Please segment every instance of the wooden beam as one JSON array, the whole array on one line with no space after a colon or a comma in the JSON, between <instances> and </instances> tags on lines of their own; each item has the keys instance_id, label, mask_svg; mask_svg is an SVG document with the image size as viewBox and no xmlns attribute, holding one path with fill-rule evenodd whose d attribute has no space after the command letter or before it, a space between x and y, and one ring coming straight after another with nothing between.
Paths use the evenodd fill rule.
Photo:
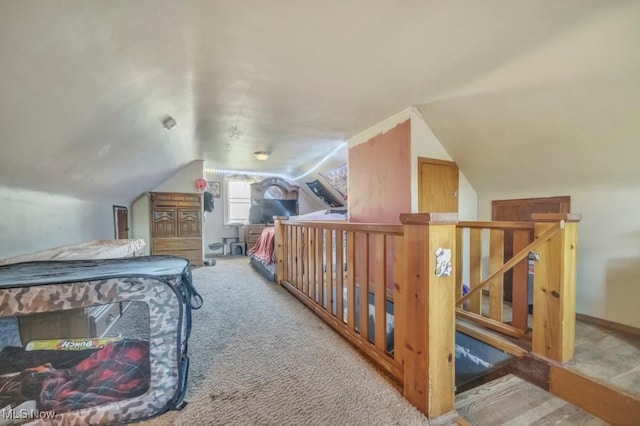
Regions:
<instances>
[{"instance_id":1,"label":"wooden beam","mask_svg":"<svg viewBox=\"0 0 640 426\"><path fill-rule=\"evenodd\" d=\"M532 222L506 221L460 221L456 224L458 228L466 228L489 229L499 229L503 230L514 229L533 229L534 225Z\"/></svg>"},{"instance_id":2,"label":"wooden beam","mask_svg":"<svg viewBox=\"0 0 640 426\"><path fill-rule=\"evenodd\" d=\"M434 419L455 411L454 361L455 357L455 324L454 301L455 267L448 274L436 275L436 253L442 249L451 250L451 255L455 257L455 224L423 223L424 215L419 214L412 220L403 214L405 268L403 281L399 285L399 296L395 301L397 315L403 317L401 321L404 332L403 340L404 394L406 398L430 419Z\"/></svg>"},{"instance_id":3,"label":"wooden beam","mask_svg":"<svg viewBox=\"0 0 640 426\"><path fill-rule=\"evenodd\" d=\"M528 260L525 258L513 266L512 283L512 325L517 328L527 332L528 329L528 307L529 303L528 298ZM513 253L517 253L522 252L531 241L531 230L515 230L513 233Z\"/></svg>"},{"instance_id":4,"label":"wooden beam","mask_svg":"<svg viewBox=\"0 0 640 426\"><path fill-rule=\"evenodd\" d=\"M482 300L482 291L474 291L478 288L482 288L482 252L481 229L470 229L470 294L473 294L469 299L469 311L479 314L482 314L482 309L483 305Z\"/></svg>"},{"instance_id":5,"label":"wooden beam","mask_svg":"<svg viewBox=\"0 0 640 426\"><path fill-rule=\"evenodd\" d=\"M511 341L506 338L487 331L470 323L467 323L460 321L456 321L456 330L462 333L484 342L492 346L517 357L522 357L528 355L529 352L524 348Z\"/></svg>"},{"instance_id":6,"label":"wooden beam","mask_svg":"<svg viewBox=\"0 0 640 426\"><path fill-rule=\"evenodd\" d=\"M285 227L280 220L276 220L274 224L275 230L274 230L276 265L276 283L278 283L284 279L285 263L285 257L287 250L286 242L285 237Z\"/></svg>"},{"instance_id":7,"label":"wooden beam","mask_svg":"<svg viewBox=\"0 0 640 426\"><path fill-rule=\"evenodd\" d=\"M567 362L573 358L575 342L575 315L577 260L577 222L567 222L561 230L550 238L545 245L540 246L539 250L540 260L536 263L534 279L533 353L563 363ZM535 235L544 235L559 224L543 223L537 222L535 228Z\"/></svg>"},{"instance_id":8,"label":"wooden beam","mask_svg":"<svg viewBox=\"0 0 640 426\"><path fill-rule=\"evenodd\" d=\"M489 318L493 319L503 323L504 305L504 289L503 276L499 276L494 279L489 286ZM498 270L504 261L504 231L499 229L490 229L490 258L489 265L490 271Z\"/></svg>"},{"instance_id":9,"label":"wooden beam","mask_svg":"<svg viewBox=\"0 0 640 426\"><path fill-rule=\"evenodd\" d=\"M521 339L528 339L528 336L521 330L514 327L474 313L457 308L456 311L457 316L481 325L485 327L504 334L510 336Z\"/></svg>"}]
</instances>

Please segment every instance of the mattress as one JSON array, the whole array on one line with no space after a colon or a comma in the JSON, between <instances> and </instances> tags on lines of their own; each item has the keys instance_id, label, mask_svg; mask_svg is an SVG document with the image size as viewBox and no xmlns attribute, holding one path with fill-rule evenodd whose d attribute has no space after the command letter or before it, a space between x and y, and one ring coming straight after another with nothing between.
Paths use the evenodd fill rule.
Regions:
<instances>
[{"instance_id":1,"label":"mattress","mask_svg":"<svg viewBox=\"0 0 640 426\"><path fill-rule=\"evenodd\" d=\"M0 259L0 265L5 265L32 261L47 260L77 260L100 259L108 259L128 257L132 256L143 249L147 243L142 239L114 239L112 240L94 240L77 244L61 246L32 253L4 259Z\"/></svg>"}]
</instances>

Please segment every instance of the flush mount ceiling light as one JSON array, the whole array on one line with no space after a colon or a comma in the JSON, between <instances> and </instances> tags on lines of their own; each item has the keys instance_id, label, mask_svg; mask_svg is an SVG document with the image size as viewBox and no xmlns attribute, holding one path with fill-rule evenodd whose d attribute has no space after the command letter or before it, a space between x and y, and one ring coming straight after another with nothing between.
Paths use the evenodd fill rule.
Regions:
<instances>
[{"instance_id":1,"label":"flush mount ceiling light","mask_svg":"<svg viewBox=\"0 0 640 426\"><path fill-rule=\"evenodd\" d=\"M268 151L256 151L255 153L254 151L254 156L260 161L264 161L268 159L271 153Z\"/></svg>"}]
</instances>

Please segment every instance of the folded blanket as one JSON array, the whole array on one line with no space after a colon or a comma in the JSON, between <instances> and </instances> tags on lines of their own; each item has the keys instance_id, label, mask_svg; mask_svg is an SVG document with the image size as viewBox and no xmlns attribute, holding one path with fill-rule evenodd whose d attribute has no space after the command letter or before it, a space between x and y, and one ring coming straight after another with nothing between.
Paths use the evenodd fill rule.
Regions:
<instances>
[{"instance_id":1,"label":"folded blanket","mask_svg":"<svg viewBox=\"0 0 640 426\"><path fill-rule=\"evenodd\" d=\"M14 374L0 376L0 406L10 405L14 407L28 400L35 400L38 410L52 410L59 413L105 404L142 395L148 388L150 379L149 350L149 342L138 340L123 340L106 345L103 349L96 351L73 367L68 369L55 369L49 363Z\"/></svg>"}]
</instances>

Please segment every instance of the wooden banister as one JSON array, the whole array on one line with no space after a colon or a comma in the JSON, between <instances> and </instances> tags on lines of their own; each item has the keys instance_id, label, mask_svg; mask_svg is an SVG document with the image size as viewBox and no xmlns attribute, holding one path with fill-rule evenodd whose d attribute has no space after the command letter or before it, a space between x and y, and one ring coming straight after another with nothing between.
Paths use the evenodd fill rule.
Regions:
<instances>
[{"instance_id":1,"label":"wooden banister","mask_svg":"<svg viewBox=\"0 0 640 426\"><path fill-rule=\"evenodd\" d=\"M560 224L556 224L540 235L539 238L528 245L520 252L516 254L500 268L491 274L477 286L472 289L464 296L456 301L456 306L458 306L468 299L498 276L500 276L527 257L530 251L537 249L547 242L554 234L560 230Z\"/></svg>"},{"instance_id":2,"label":"wooden banister","mask_svg":"<svg viewBox=\"0 0 640 426\"><path fill-rule=\"evenodd\" d=\"M316 228L357 232L364 232L372 234L403 235L403 229L401 225L385 224L350 223L342 221L309 221L305 222L301 221L284 221L285 225L296 227Z\"/></svg>"},{"instance_id":3,"label":"wooden banister","mask_svg":"<svg viewBox=\"0 0 640 426\"><path fill-rule=\"evenodd\" d=\"M457 223L457 228L485 229L507 230L514 229L534 229L534 222L503 221L495 221L491 222L483 221L461 221Z\"/></svg>"}]
</instances>

